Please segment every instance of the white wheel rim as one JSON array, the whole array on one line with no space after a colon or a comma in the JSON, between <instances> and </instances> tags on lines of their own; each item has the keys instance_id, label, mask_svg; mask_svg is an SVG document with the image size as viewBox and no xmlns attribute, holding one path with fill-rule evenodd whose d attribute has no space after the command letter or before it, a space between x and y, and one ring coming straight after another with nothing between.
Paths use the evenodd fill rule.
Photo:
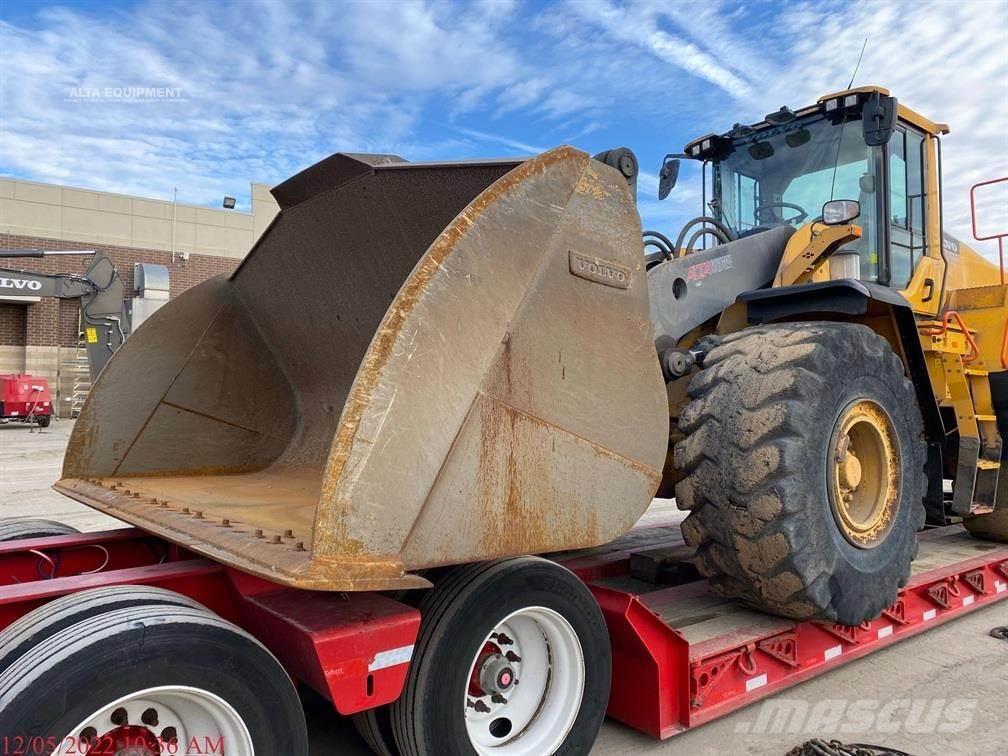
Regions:
<instances>
[{"instance_id":1,"label":"white wheel rim","mask_svg":"<svg viewBox=\"0 0 1008 756\"><path fill-rule=\"evenodd\" d=\"M254 756L254 748L246 725L236 710L223 699L208 691L185 686L161 686L137 691L104 706L85 719L64 738L54 756L88 753L88 739L92 737L108 740L118 734L128 740L131 747L122 752L138 756L155 752L143 747L145 737L158 738L163 753L183 753L191 743L196 742L204 753L215 753L230 756ZM178 745L178 751L173 751L169 745L172 734Z\"/></svg>"},{"instance_id":2,"label":"white wheel rim","mask_svg":"<svg viewBox=\"0 0 1008 756\"><path fill-rule=\"evenodd\" d=\"M466 729L472 746L480 756L546 756L555 752L562 744L573 726L581 706L585 683L585 667L582 647L575 631L563 616L551 609L540 607L528 607L514 612L501 621L483 641L472 660L463 697ZM514 675L514 682L508 687L488 690L472 681L481 679L481 672L486 680Z\"/></svg>"}]
</instances>

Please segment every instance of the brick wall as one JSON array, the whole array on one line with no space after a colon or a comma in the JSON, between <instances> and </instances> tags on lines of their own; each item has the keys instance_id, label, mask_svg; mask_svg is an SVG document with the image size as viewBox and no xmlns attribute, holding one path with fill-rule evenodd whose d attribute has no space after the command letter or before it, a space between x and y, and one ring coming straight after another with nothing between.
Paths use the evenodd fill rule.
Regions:
<instances>
[{"instance_id":1,"label":"brick wall","mask_svg":"<svg viewBox=\"0 0 1008 756\"><path fill-rule=\"evenodd\" d=\"M22 305L0 303L0 345L25 346L26 324L26 307Z\"/></svg>"},{"instance_id":2,"label":"brick wall","mask_svg":"<svg viewBox=\"0 0 1008 756\"><path fill-rule=\"evenodd\" d=\"M194 254L186 261L177 256L173 265L170 252L16 235L0 233L0 249L100 249L112 260L124 282L127 297L136 296L133 287L133 264L137 262L162 264L169 267L171 298L214 276L231 273L241 263L238 259ZM9 305L0 303L0 345L31 346L76 346L78 330L78 301L44 298L39 302L26 305ZM0 259L0 267L42 273L80 273L87 265L90 257L66 257Z\"/></svg>"}]
</instances>

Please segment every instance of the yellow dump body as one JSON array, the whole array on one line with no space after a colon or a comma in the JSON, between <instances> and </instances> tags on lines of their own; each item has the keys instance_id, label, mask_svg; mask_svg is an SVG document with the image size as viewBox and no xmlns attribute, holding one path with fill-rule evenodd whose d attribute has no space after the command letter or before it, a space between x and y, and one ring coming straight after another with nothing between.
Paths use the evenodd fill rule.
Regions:
<instances>
[{"instance_id":1,"label":"yellow dump body","mask_svg":"<svg viewBox=\"0 0 1008 756\"><path fill-rule=\"evenodd\" d=\"M637 212L625 180L616 170L563 146L523 162L412 164L387 156L334 155L275 188L281 212L233 276L212 279L177 298L140 327L101 374L73 431L58 491L226 564L290 585L327 590L367 590L426 585L414 571L439 565L602 544L627 531L646 508L659 481L669 433L665 387L654 352Z\"/></svg>"}]
</instances>

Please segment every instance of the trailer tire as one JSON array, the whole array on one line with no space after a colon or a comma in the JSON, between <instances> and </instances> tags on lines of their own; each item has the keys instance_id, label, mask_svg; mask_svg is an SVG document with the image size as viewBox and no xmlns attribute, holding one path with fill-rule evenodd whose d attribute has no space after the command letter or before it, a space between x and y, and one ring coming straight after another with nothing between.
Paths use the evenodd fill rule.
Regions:
<instances>
[{"instance_id":1,"label":"trailer tire","mask_svg":"<svg viewBox=\"0 0 1008 756\"><path fill-rule=\"evenodd\" d=\"M391 720L390 705L384 705L354 714L351 718L355 728L362 739L376 756L400 756L395 740Z\"/></svg>"},{"instance_id":2,"label":"trailer tire","mask_svg":"<svg viewBox=\"0 0 1008 756\"><path fill-rule=\"evenodd\" d=\"M923 424L913 387L900 360L881 336L861 324L808 322L756 326L728 336L707 355L703 369L690 381L690 401L678 421L685 439L675 446L675 464L685 476L676 487L678 507L690 511L682 526L685 542L697 549L695 564L717 592L770 612L802 620L814 619L854 625L875 617L896 599L898 589L906 584L917 548L916 533L924 524L925 458Z\"/></svg>"},{"instance_id":3,"label":"trailer tire","mask_svg":"<svg viewBox=\"0 0 1008 756\"><path fill-rule=\"evenodd\" d=\"M69 525L56 521L38 518L23 517L7 519L0 521L0 542L57 535L78 534L79 530Z\"/></svg>"},{"instance_id":4,"label":"trailer tire","mask_svg":"<svg viewBox=\"0 0 1008 756\"><path fill-rule=\"evenodd\" d=\"M41 415L36 417L37 425L38 423L39 428L45 428L49 427L51 420L51 415Z\"/></svg>"},{"instance_id":5,"label":"trailer tire","mask_svg":"<svg viewBox=\"0 0 1008 756\"><path fill-rule=\"evenodd\" d=\"M240 628L202 610L180 607L167 614L162 606L144 606L113 610L70 626L39 644L0 675L0 730L14 742L43 743L45 753L61 746L81 752L82 740L97 738L112 753L142 742L149 751L152 739L171 740L172 734L187 745L196 737L198 746L222 745L230 755L249 756L255 754L307 755L307 737L303 712L292 682L276 659L256 640Z\"/></svg>"},{"instance_id":6,"label":"trailer tire","mask_svg":"<svg viewBox=\"0 0 1008 756\"><path fill-rule=\"evenodd\" d=\"M462 756L521 753L572 755L588 753L596 739L607 707L611 674L611 653L605 621L593 596L578 578L561 566L540 558L524 557L466 566L449 573L427 594L421 605L421 627L402 695L391 707L392 727L402 756Z\"/></svg>"},{"instance_id":7,"label":"trailer tire","mask_svg":"<svg viewBox=\"0 0 1008 756\"><path fill-rule=\"evenodd\" d=\"M158 605L166 606L165 611L171 611L168 606L180 606L207 611L201 604L181 594L155 587L132 585L119 585L90 589L58 598L39 607L15 621L0 633L0 674L25 653L62 630L86 619L117 609L135 606Z\"/></svg>"}]
</instances>

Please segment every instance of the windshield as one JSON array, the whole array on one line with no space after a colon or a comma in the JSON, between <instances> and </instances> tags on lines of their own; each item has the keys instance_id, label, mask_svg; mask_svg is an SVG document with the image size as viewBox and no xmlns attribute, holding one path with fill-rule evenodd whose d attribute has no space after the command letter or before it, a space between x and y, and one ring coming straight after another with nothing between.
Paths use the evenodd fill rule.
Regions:
<instances>
[{"instance_id":1,"label":"windshield","mask_svg":"<svg viewBox=\"0 0 1008 756\"><path fill-rule=\"evenodd\" d=\"M762 130L751 137L735 140L733 152L715 165L715 179L719 192L721 219L740 236L757 229L788 224L799 226L820 216L823 204L832 199L851 199L860 201L861 214L856 223L862 228L863 238L846 246L860 253L862 280L877 280L878 270L875 177L878 148L865 146L860 122L833 123L819 115L780 127Z\"/></svg>"}]
</instances>

